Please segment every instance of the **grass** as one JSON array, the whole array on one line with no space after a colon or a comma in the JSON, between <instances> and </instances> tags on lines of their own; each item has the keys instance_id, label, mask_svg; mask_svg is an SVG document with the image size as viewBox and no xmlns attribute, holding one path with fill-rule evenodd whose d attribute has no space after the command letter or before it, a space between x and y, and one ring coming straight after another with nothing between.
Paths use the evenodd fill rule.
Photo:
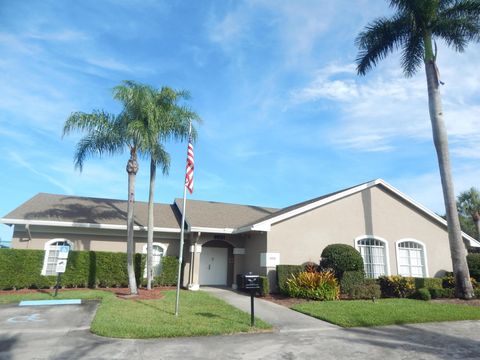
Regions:
<instances>
[{"instance_id":1,"label":"grass","mask_svg":"<svg viewBox=\"0 0 480 360\"><path fill-rule=\"evenodd\" d=\"M271 329L270 325L256 318L254 329L250 326L250 315L241 311L218 299L204 292L181 291L179 317L174 316L175 302L175 290L166 291L164 299L150 300L118 299L112 292L97 290L82 290L78 291L59 292L57 299L75 298L88 299L100 299L101 302L91 326L91 331L98 335L119 338L147 338L215 335L257 331L261 329ZM31 294L0 295L0 303L15 302L22 300L53 299L52 295L48 293L35 293Z\"/></svg>"},{"instance_id":2,"label":"grass","mask_svg":"<svg viewBox=\"0 0 480 360\"><path fill-rule=\"evenodd\" d=\"M292 309L319 319L344 327L363 327L415 323L468 320L480 320L480 307L450 304L435 303L424 301L405 299L381 299L374 302L368 300L344 301L323 301L309 302L293 306Z\"/></svg>"}]
</instances>

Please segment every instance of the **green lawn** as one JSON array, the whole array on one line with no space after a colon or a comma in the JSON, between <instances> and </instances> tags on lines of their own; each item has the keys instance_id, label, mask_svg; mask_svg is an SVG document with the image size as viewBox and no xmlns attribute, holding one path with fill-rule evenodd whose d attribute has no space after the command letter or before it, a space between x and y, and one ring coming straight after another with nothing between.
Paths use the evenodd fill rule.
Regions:
<instances>
[{"instance_id":1,"label":"green lawn","mask_svg":"<svg viewBox=\"0 0 480 360\"><path fill-rule=\"evenodd\" d=\"M443 304L423 301L406 299L380 299L375 302L359 300L353 301L313 301L293 306L292 309L325 321L344 327L375 326L398 324L433 322L467 320L480 320L480 307L449 304Z\"/></svg>"},{"instance_id":2,"label":"green lawn","mask_svg":"<svg viewBox=\"0 0 480 360\"><path fill-rule=\"evenodd\" d=\"M84 290L76 291L60 292L57 298L63 299L68 298L97 299L102 300L91 326L91 331L97 335L121 338L145 338L214 335L256 331L263 329L271 329L270 325L256 318L255 328L250 328L250 315L241 311L214 297L204 292L182 291L180 295L180 309L178 318L174 316L175 304L175 290L166 291L164 299L154 300L131 300L119 299L110 292L98 290ZM51 294L33 294L9 295L0 295L0 303L13 302L21 300L52 299Z\"/></svg>"}]
</instances>

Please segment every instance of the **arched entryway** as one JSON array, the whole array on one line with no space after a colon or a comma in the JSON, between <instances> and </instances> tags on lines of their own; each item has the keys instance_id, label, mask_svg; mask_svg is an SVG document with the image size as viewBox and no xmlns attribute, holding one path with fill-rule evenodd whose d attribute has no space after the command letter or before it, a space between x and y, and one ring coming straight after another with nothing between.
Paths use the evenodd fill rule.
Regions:
<instances>
[{"instance_id":1,"label":"arched entryway","mask_svg":"<svg viewBox=\"0 0 480 360\"><path fill-rule=\"evenodd\" d=\"M200 258L199 281L199 285L209 285L224 286L231 285L231 281L233 269L233 246L224 241L214 240L203 244Z\"/></svg>"}]
</instances>

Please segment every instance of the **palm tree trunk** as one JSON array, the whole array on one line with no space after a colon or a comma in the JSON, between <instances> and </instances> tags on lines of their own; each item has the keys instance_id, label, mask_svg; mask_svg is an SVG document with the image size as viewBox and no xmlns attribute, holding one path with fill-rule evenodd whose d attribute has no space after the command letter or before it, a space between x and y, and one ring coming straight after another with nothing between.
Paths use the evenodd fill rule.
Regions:
<instances>
[{"instance_id":1,"label":"palm tree trunk","mask_svg":"<svg viewBox=\"0 0 480 360\"><path fill-rule=\"evenodd\" d=\"M134 295L138 294L137 286L134 267L134 255L135 251L134 236L134 209L135 187L136 174L138 170L138 165L136 152L136 148L132 147L130 151L130 159L128 160L126 169L128 174L128 193L127 216L127 268L129 283L130 293Z\"/></svg>"},{"instance_id":2,"label":"palm tree trunk","mask_svg":"<svg viewBox=\"0 0 480 360\"><path fill-rule=\"evenodd\" d=\"M149 192L148 215L148 219L147 250L147 289L151 290L152 286L153 274L153 238L154 216L154 196L156 173L156 163L151 158L150 167L150 185Z\"/></svg>"},{"instance_id":3,"label":"palm tree trunk","mask_svg":"<svg viewBox=\"0 0 480 360\"><path fill-rule=\"evenodd\" d=\"M451 173L451 169L448 146L448 139L445 124L443 119L443 115L439 84L438 74L431 48L431 38L426 38L425 44L426 48L425 65L428 90L429 110L432 127L433 138L438 160L448 226L448 232L453 268L456 284L456 296L465 299L471 299L473 296L473 289L471 284L469 271L466 260L466 250L462 238L456 205L456 201Z\"/></svg>"}]
</instances>

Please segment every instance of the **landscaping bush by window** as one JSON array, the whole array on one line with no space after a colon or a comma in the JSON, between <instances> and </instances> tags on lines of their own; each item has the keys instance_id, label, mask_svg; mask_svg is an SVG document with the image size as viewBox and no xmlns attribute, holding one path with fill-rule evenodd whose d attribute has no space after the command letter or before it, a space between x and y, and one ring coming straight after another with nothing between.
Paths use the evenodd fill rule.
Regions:
<instances>
[{"instance_id":1,"label":"landscaping bush by window","mask_svg":"<svg viewBox=\"0 0 480 360\"><path fill-rule=\"evenodd\" d=\"M363 270L361 271L345 271L342 278L341 277L340 283L341 293L344 294L350 294L352 288L361 285L363 285L365 277L365 274Z\"/></svg>"},{"instance_id":2,"label":"landscaping bush by window","mask_svg":"<svg viewBox=\"0 0 480 360\"><path fill-rule=\"evenodd\" d=\"M416 290L412 296L415 299L426 301L428 301L432 299L431 295L428 288L420 288Z\"/></svg>"},{"instance_id":3,"label":"landscaping bush by window","mask_svg":"<svg viewBox=\"0 0 480 360\"><path fill-rule=\"evenodd\" d=\"M163 256L161 259L161 268L162 270L160 274L154 278L154 284L161 286L172 286L177 284L178 274L178 258L171 256Z\"/></svg>"},{"instance_id":4,"label":"landscaping bush by window","mask_svg":"<svg viewBox=\"0 0 480 360\"><path fill-rule=\"evenodd\" d=\"M454 288L429 288L429 291L432 299L445 298L453 298L455 297Z\"/></svg>"},{"instance_id":5,"label":"landscaping bush by window","mask_svg":"<svg viewBox=\"0 0 480 360\"><path fill-rule=\"evenodd\" d=\"M415 286L416 289L427 288L442 288L442 279L440 278L414 278Z\"/></svg>"},{"instance_id":6,"label":"landscaping bush by window","mask_svg":"<svg viewBox=\"0 0 480 360\"><path fill-rule=\"evenodd\" d=\"M467 261L471 277L475 278L477 282L480 282L480 253L474 253L467 255Z\"/></svg>"},{"instance_id":7,"label":"landscaping bush by window","mask_svg":"<svg viewBox=\"0 0 480 360\"><path fill-rule=\"evenodd\" d=\"M363 271L364 267L363 260L360 253L354 247L344 244L334 244L326 246L321 255L322 259L319 266L323 269L332 269L337 279L341 279L345 271Z\"/></svg>"},{"instance_id":8,"label":"landscaping bush by window","mask_svg":"<svg viewBox=\"0 0 480 360\"><path fill-rule=\"evenodd\" d=\"M277 283L278 288L281 293L287 294L287 290L286 283L287 279L291 277L291 276L299 273L303 271L303 266L301 265L277 265L276 267Z\"/></svg>"},{"instance_id":9,"label":"landscaping bush by window","mask_svg":"<svg viewBox=\"0 0 480 360\"><path fill-rule=\"evenodd\" d=\"M294 275L286 281L287 292L289 296L317 300L335 300L339 298L340 289L333 272L328 271L322 272L308 272L304 271Z\"/></svg>"},{"instance_id":10,"label":"landscaping bush by window","mask_svg":"<svg viewBox=\"0 0 480 360\"><path fill-rule=\"evenodd\" d=\"M61 286L66 287L116 287L128 285L128 277L126 267L126 254L122 253L87 251L70 251L66 271L62 276ZM56 276L40 276L44 258L44 250L1 249L0 254L0 290L30 288L49 288L55 286ZM140 279L142 266L144 266L145 257L140 254L136 254L134 259L138 284Z\"/></svg>"},{"instance_id":11,"label":"landscaping bush by window","mask_svg":"<svg viewBox=\"0 0 480 360\"><path fill-rule=\"evenodd\" d=\"M415 284L413 278L408 277L404 277L397 275L393 276L384 276L377 279L380 285L381 291L383 297L394 297L403 298L410 297L414 293L415 289Z\"/></svg>"}]
</instances>

